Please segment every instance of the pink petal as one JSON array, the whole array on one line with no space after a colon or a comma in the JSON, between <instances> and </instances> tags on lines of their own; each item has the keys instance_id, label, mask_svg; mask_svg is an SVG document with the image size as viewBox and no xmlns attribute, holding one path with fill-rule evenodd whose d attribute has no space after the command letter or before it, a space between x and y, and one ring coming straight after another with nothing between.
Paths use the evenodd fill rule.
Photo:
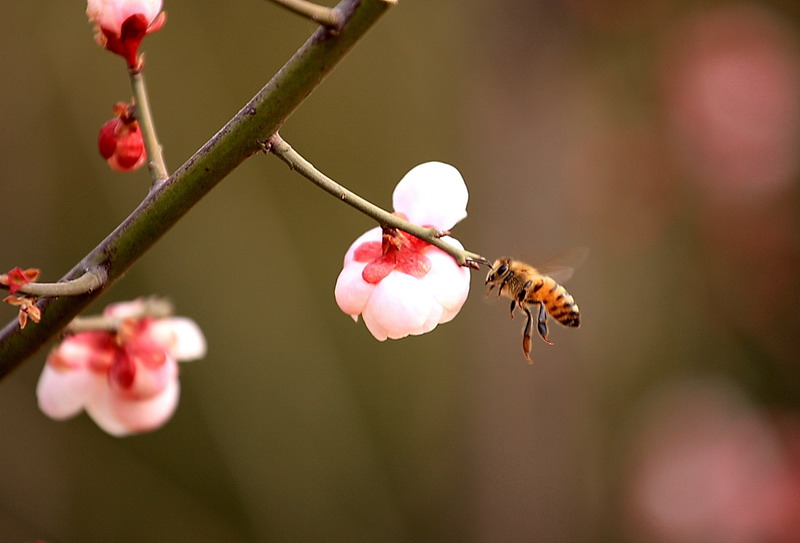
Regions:
<instances>
[{"instance_id":1,"label":"pink petal","mask_svg":"<svg viewBox=\"0 0 800 543\"><path fill-rule=\"evenodd\" d=\"M364 321L370 333L379 341L385 341L389 336L389 331L384 327L382 323L377 321L370 315L369 319L365 314Z\"/></svg>"},{"instance_id":2,"label":"pink petal","mask_svg":"<svg viewBox=\"0 0 800 543\"><path fill-rule=\"evenodd\" d=\"M112 394L111 389L107 386L96 388L86 406L86 412L99 427L108 434L119 437L132 433L131 429L121 422L114 412L111 406L111 400Z\"/></svg>"},{"instance_id":3,"label":"pink petal","mask_svg":"<svg viewBox=\"0 0 800 543\"><path fill-rule=\"evenodd\" d=\"M175 359L181 361L186 361L198 359L204 357L207 351L207 345L206 340L199 326L191 319L184 317L173 317L153 321L145 331L152 341L164 346L168 353Z\"/></svg>"},{"instance_id":4,"label":"pink petal","mask_svg":"<svg viewBox=\"0 0 800 543\"><path fill-rule=\"evenodd\" d=\"M453 166L439 162L428 162L415 167L404 176L395 188L393 195L393 205L395 210L404 213L410 222L420 225L430 225L442 230L447 230L467 216L466 208L468 199L468 191L461 175Z\"/></svg>"},{"instance_id":5,"label":"pink petal","mask_svg":"<svg viewBox=\"0 0 800 543\"><path fill-rule=\"evenodd\" d=\"M141 298L131 301L114 303L107 306L106 307L103 312L104 316L111 318L122 319L135 316L140 316L144 307L144 302Z\"/></svg>"},{"instance_id":6,"label":"pink petal","mask_svg":"<svg viewBox=\"0 0 800 543\"><path fill-rule=\"evenodd\" d=\"M387 338L398 339L411 334L416 335L428 332L435 327L442 313L442 307L435 299L427 287L424 281L405 274L394 272L377 285L362 313L365 323L375 339L383 340Z\"/></svg>"},{"instance_id":7,"label":"pink petal","mask_svg":"<svg viewBox=\"0 0 800 543\"><path fill-rule=\"evenodd\" d=\"M47 364L44 368L37 384L36 393L40 410L52 419L61 420L75 416L83 410L84 406L92 394L95 388L104 378L86 369L70 371L58 370Z\"/></svg>"},{"instance_id":8,"label":"pink petal","mask_svg":"<svg viewBox=\"0 0 800 543\"><path fill-rule=\"evenodd\" d=\"M436 299L443 306L443 313L439 322L444 323L453 319L458 313L468 297L471 277L469 269L458 265L451 256L436 248L430 248L425 253L432 262L431 271L425 278L426 282L430 285L430 289ZM462 248L460 243L452 238L443 238L453 245Z\"/></svg>"},{"instance_id":9,"label":"pink petal","mask_svg":"<svg viewBox=\"0 0 800 543\"><path fill-rule=\"evenodd\" d=\"M128 383L120 382L116 379L113 370L109 376L109 385L114 395L134 400L145 400L159 395L173 381L177 380L178 372L177 362L158 347L158 350L151 353L141 352L133 356L126 357L126 361L132 365L132 380Z\"/></svg>"},{"instance_id":10,"label":"pink petal","mask_svg":"<svg viewBox=\"0 0 800 543\"><path fill-rule=\"evenodd\" d=\"M118 36L121 31L122 23L129 17L135 14L142 14L147 19L148 23L152 22L161 10L162 6L162 0L88 0L87 5L87 14L91 20L96 22L100 27L116 32Z\"/></svg>"},{"instance_id":11,"label":"pink petal","mask_svg":"<svg viewBox=\"0 0 800 543\"><path fill-rule=\"evenodd\" d=\"M87 412L91 417L103 430L112 435L121 436L154 430L166 423L175 411L178 403L180 388L178 380L174 378L159 395L147 400L132 400L112 393L107 387L95 395L86 407Z\"/></svg>"},{"instance_id":12,"label":"pink petal","mask_svg":"<svg viewBox=\"0 0 800 543\"><path fill-rule=\"evenodd\" d=\"M47 363L52 367L64 370L93 369L97 371L101 371L110 366L115 354L115 348L112 342L110 333L105 332L86 332L67 337L48 354Z\"/></svg>"},{"instance_id":13,"label":"pink petal","mask_svg":"<svg viewBox=\"0 0 800 543\"><path fill-rule=\"evenodd\" d=\"M162 393L148 400L131 402L117 396L112 396L112 406L115 414L119 420L133 432L140 432L149 431L160 427L168 421L174 413L178 404L180 389L180 385L178 379L172 379Z\"/></svg>"},{"instance_id":14,"label":"pink petal","mask_svg":"<svg viewBox=\"0 0 800 543\"><path fill-rule=\"evenodd\" d=\"M376 285L368 283L363 279L362 274L365 264L356 262L352 262L343 268L338 277L335 289L335 296L337 303L342 311L347 314L355 317L361 313L366 305Z\"/></svg>"}]
</instances>

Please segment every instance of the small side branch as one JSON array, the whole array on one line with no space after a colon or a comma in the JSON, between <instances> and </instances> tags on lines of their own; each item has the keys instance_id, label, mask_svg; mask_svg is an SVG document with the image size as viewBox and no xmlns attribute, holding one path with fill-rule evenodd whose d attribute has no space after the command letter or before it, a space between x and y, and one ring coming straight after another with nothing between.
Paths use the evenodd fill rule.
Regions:
<instances>
[{"instance_id":1,"label":"small side branch","mask_svg":"<svg viewBox=\"0 0 800 543\"><path fill-rule=\"evenodd\" d=\"M271 1L295 13L308 18L326 27L338 30L343 22L342 18L335 9L318 5L306 0L273 0Z\"/></svg>"},{"instance_id":2,"label":"small side branch","mask_svg":"<svg viewBox=\"0 0 800 543\"><path fill-rule=\"evenodd\" d=\"M101 267L86 271L82 276L75 279L56 283L37 283L33 282L21 286L16 292L29 296L40 298L45 297L76 296L91 292L99 288L105 283L107 275Z\"/></svg>"},{"instance_id":3,"label":"small side branch","mask_svg":"<svg viewBox=\"0 0 800 543\"><path fill-rule=\"evenodd\" d=\"M454 258L459 265L478 269L480 264L489 265L488 260L478 254L459 249L449 244L441 238L450 232L441 232L433 228L425 228L407 221L375 205L349 190L323 174L290 146L279 134L276 133L266 141L265 150L273 153L286 163L291 169L295 170L328 193L377 221L383 227L392 227L412 235L442 250Z\"/></svg>"},{"instance_id":4,"label":"small side branch","mask_svg":"<svg viewBox=\"0 0 800 543\"><path fill-rule=\"evenodd\" d=\"M39 270L34 268L27 269L15 268L8 273L0 275L0 286L8 289L12 295L6 297L1 301L18 308L18 322L20 329L24 329L29 319L38 324L41 320L41 309L37 302L42 298L53 298L77 296L89 293L102 287L107 279L107 273L101 268L88 271L76 279L55 283L34 283L39 274Z\"/></svg>"},{"instance_id":5,"label":"small side branch","mask_svg":"<svg viewBox=\"0 0 800 543\"><path fill-rule=\"evenodd\" d=\"M157 319L171 317L174 313L174 306L170 301L160 298L149 298L144 300L138 311L130 312L124 319L109 317L104 315L100 315L83 317L76 317L63 331L68 334L75 334L90 331L115 331L119 329L123 321L130 320L137 320L148 317Z\"/></svg>"},{"instance_id":6,"label":"small side branch","mask_svg":"<svg viewBox=\"0 0 800 543\"><path fill-rule=\"evenodd\" d=\"M166 180L169 176L163 155L163 150L156 133L154 119L150 107L148 95L143 75L140 67L129 71L131 87L134 99L135 110L135 116L140 126L147 156L148 166L153 184Z\"/></svg>"}]
</instances>

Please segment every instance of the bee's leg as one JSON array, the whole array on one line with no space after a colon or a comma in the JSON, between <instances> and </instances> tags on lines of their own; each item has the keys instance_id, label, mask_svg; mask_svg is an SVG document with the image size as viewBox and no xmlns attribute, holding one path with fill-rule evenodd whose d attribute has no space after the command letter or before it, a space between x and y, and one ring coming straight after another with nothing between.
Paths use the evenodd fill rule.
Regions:
<instances>
[{"instance_id":1,"label":"bee's leg","mask_svg":"<svg viewBox=\"0 0 800 543\"><path fill-rule=\"evenodd\" d=\"M527 319L523 334L523 352L530 365L534 362L530 357L532 333L533 316L530 309L527 305L521 305L521 306L527 315Z\"/></svg>"},{"instance_id":2,"label":"bee's leg","mask_svg":"<svg viewBox=\"0 0 800 543\"><path fill-rule=\"evenodd\" d=\"M521 308L524 307L526 296L527 298L527 289L531 286L531 281L527 281L523 286L521 290L517 296L516 300L512 299L511 306L511 319L515 318L513 312L517 303L518 303Z\"/></svg>"},{"instance_id":3,"label":"bee's leg","mask_svg":"<svg viewBox=\"0 0 800 543\"><path fill-rule=\"evenodd\" d=\"M524 302L524 300L526 300L528 293L528 291L532 284L532 280L528 280L522 287L519 292L517 297L520 304Z\"/></svg>"},{"instance_id":4,"label":"bee's leg","mask_svg":"<svg viewBox=\"0 0 800 543\"><path fill-rule=\"evenodd\" d=\"M513 277L513 273L508 272L510 273L507 273L502 282L500 283L498 291L498 298L502 295L503 291L503 290L506 285L511 279Z\"/></svg>"},{"instance_id":5,"label":"bee's leg","mask_svg":"<svg viewBox=\"0 0 800 543\"><path fill-rule=\"evenodd\" d=\"M547 312L544 304L539 302L539 309L537 326L540 337L547 343L551 345L553 344L548 338L547 316Z\"/></svg>"}]
</instances>

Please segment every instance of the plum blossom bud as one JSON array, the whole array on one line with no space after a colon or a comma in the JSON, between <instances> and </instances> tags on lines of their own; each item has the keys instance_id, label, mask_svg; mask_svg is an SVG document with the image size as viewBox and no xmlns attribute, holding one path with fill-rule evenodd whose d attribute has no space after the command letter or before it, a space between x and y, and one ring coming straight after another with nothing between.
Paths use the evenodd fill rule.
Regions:
<instances>
[{"instance_id":1,"label":"plum blossom bud","mask_svg":"<svg viewBox=\"0 0 800 543\"><path fill-rule=\"evenodd\" d=\"M153 430L163 425L171 416L177 406L180 391L177 362L201 358L206 352L205 338L195 322L187 318L146 316L143 300L109 305L104 312L104 317L120 324L112 331L100 330L84 332L69 336L50 352L37 386L39 408L49 417L59 420L70 418L84 410L107 433L118 436Z\"/></svg>"},{"instance_id":2,"label":"plum blossom bud","mask_svg":"<svg viewBox=\"0 0 800 543\"><path fill-rule=\"evenodd\" d=\"M139 124L132 115L132 107L123 103L117 103L113 109L117 116L103 124L100 130L98 138L98 148L100 153L112 169L123 172L136 170L145 163L147 156L143 139Z\"/></svg>"},{"instance_id":3,"label":"plum blossom bud","mask_svg":"<svg viewBox=\"0 0 800 543\"><path fill-rule=\"evenodd\" d=\"M40 270L35 268L23 269L19 267L15 267L7 273L0 275L0 285L7 286L9 289L10 294L15 294L26 285L32 282L35 282L40 274Z\"/></svg>"},{"instance_id":4,"label":"plum blossom bud","mask_svg":"<svg viewBox=\"0 0 800 543\"><path fill-rule=\"evenodd\" d=\"M445 252L409 234L390 228L377 227L361 235L348 249L335 289L335 297L340 309L357 320L361 314L369 331L380 341L427 333L440 324L452 320L466 301L469 289L470 273ZM420 164L407 173L394 189L393 198L395 213L416 224L444 231L448 230L465 217L468 192L460 173L452 166L438 162ZM462 244L446 235L442 240L462 250Z\"/></svg>"},{"instance_id":5,"label":"plum blossom bud","mask_svg":"<svg viewBox=\"0 0 800 543\"><path fill-rule=\"evenodd\" d=\"M125 58L130 68L139 68L138 49L140 44L145 35L160 29L166 17L162 11L162 0L88 0L86 14L95 27L95 38L100 46Z\"/></svg>"}]
</instances>

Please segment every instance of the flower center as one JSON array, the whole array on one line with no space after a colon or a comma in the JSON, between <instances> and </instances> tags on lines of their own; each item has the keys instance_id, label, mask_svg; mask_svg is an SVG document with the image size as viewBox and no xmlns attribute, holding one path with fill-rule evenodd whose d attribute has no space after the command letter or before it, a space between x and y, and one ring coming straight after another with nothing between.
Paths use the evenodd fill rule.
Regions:
<instances>
[{"instance_id":1,"label":"flower center","mask_svg":"<svg viewBox=\"0 0 800 543\"><path fill-rule=\"evenodd\" d=\"M371 284L376 284L390 274L393 270L419 278L426 276L431 267L431 262L423 252L431 245L414 236L393 228L385 227L383 231L382 239L380 243L376 241L366 242L355 249L354 260L367 263L362 273L363 280Z\"/></svg>"}]
</instances>

